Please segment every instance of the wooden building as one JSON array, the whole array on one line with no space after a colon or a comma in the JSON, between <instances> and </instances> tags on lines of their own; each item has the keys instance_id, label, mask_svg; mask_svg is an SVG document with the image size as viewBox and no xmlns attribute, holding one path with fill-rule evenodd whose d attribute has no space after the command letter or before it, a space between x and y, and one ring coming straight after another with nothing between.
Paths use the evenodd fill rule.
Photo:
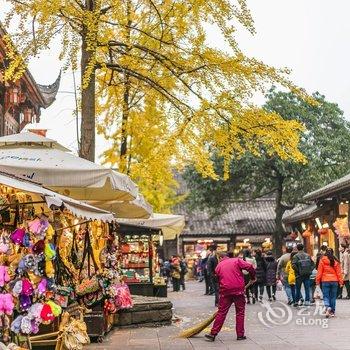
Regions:
<instances>
[{"instance_id":1,"label":"wooden building","mask_svg":"<svg viewBox=\"0 0 350 350\"><path fill-rule=\"evenodd\" d=\"M30 72L26 70L20 79L15 82L4 82L4 73L7 67L8 62L6 54L6 47L3 38L6 33L0 24L0 136L3 136L20 132L27 124L40 121L41 109L49 107L55 100L59 87L61 75L59 75L55 82L51 85L41 85L36 82Z\"/></svg>"}]
</instances>

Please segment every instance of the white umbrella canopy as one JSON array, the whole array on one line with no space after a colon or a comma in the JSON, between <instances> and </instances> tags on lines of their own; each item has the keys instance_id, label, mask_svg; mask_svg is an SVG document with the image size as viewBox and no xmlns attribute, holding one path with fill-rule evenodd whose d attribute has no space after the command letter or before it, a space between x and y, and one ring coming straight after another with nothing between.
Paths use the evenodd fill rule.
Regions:
<instances>
[{"instance_id":1,"label":"white umbrella canopy","mask_svg":"<svg viewBox=\"0 0 350 350\"><path fill-rule=\"evenodd\" d=\"M116 219L120 223L127 224L135 226L139 226L151 228L157 228L162 230L163 234L165 240L171 240L176 238L176 236L182 232L185 226L185 219L183 215L162 214L158 213L154 213L147 219L140 220L136 219Z\"/></svg>"},{"instance_id":2,"label":"white umbrella canopy","mask_svg":"<svg viewBox=\"0 0 350 350\"><path fill-rule=\"evenodd\" d=\"M143 217L149 217L152 211L149 205L144 205L137 208L139 212L134 216L129 203L138 199L138 186L127 176L84 159L67 152L63 146L53 140L28 132L2 137L0 137L0 170L24 178L40 183L62 194L80 200L89 201L94 201L96 206L101 207L98 202L102 205L107 202L118 202L119 207L123 207L127 218L134 217L138 218ZM136 201L133 206L138 206Z\"/></svg>"},{"instance_id":3,"label":"white umbrella canopy","mask_svg":"<svg viewBox=\"0 0 350 350\"><path fill-rule=\"evenodd\" d=\"M149 218L152 213L152 207L144 198L140 193L135 200L129 201L88 201L89 204L93 205L108 211L115 213L116 217L120 218L141 219L145 219Z\"/></svg>"}]
</instances>

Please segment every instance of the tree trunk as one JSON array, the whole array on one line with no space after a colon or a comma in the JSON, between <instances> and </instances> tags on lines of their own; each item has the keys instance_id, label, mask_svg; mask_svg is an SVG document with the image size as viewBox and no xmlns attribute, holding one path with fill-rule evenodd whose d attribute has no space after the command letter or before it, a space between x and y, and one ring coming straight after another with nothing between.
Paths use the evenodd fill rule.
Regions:
<instances>
[{"instance_id":1,"label":"tree trunk","mask_svg":"<svg viewBox=\"0 0 350 350\"><path fill-rule=\"evenodd\" d=\"M119 170L119 171L123 173L126 173L127 169L127 157L128 139L127 126L129 117L129 113L130 105L129 107L130 88L129 75L125 74L124 82L123 87L124 85L123 102L122 118L121 133L120 159Z\"/></svg>"},{"instance_id":2,"label":"tree trunk","mask_svg":"<svg viewBox=\"0 0 350 350\"><path fill-rule=\"evenodd\" d=\"M285 210L285 209L282 203L283 187L284 178L282 176L278 176L277 181L277 187L275 205L275 230L273 240L273 247L274 253L276 257L280 256L282 252L283 241L284 231L283 223L282 221Z\"/></svg>"},{"instance_id":3,"label":"tree trunk","mask_svg":"<svg viewBox=\"0 0 350 350\"><path fill-rule=\"evenodd\" d=\"M87 50L87 42L86 33L83 32L82 37L81 71L82 87L81 100L81 130L80 143L79 156L83 158L87 159L93 162L95 161L95 71L91 74L88 86L83 89L83 82L84 74L89 63L93 57L93 52Z\"/></svg>"}]
</instances>

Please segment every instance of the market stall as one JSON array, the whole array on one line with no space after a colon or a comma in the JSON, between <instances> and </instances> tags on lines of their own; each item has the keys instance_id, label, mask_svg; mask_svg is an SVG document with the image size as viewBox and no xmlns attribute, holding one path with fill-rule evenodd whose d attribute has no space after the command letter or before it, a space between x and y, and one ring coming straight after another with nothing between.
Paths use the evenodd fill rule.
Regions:
<instances>
[{"instance_id":1,"label":"market stall","mask_svg":"<svg viewBox=\"0 0 350 350\"><path fill-rule=\"evenodd\" d=\"M157 252L157 246L159 242L159 230L151 228L129 225L123 223L119 223L118 231L119 239L119 255L118 259L122 277L129 287L132 295L154 296L154 276L159 274L159 264Z\"/></svg>"},{"instance_id":2,"label":"market stall","mask_svg":"<svg viewBox=\"0 0 350 350\"><path fill-rule=\"evenodd\" d=\"M0 313L1 323L1 340L6 343L12 340L21 345L29 348L31 343L46 344L46 340L35 338L29 338L30 335L48 332L58 330L58 324L63 310L67 310L74 304L86 307L85 299L89 291L84 284L88 281L96 280L97 270L91 273L93 254L91 242L97 236L93 226L103 222L112 222L114 218L113 214L59 194L30 181L21 179L5 173L0 173L0 273L1 305L2 309ZM75 235L80 234L85 247L75 251L83 257L78 269L74 265L69 242L73 242ZM84 339L84 322L77 320L67 323L72 328L80 328ZM106 278L105 281L114 282L112 278ZM98 285L103 288L99 281Z\"/></svg>"}]
</instances>

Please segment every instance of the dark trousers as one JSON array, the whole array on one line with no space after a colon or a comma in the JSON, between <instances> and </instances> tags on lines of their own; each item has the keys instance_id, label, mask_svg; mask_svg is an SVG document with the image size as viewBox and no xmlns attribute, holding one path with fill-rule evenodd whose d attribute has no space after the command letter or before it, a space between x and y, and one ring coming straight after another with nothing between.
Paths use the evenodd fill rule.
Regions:
<instances>
[{"instance_id":1,"label":"dark trousers","mask_svg":"<svg viewBox=\"0 0 350 350\"><path fill-rule=\"evenodd\" d=\"M209 294L210 290L210 282L207 270L205 268L203 275L204 273L205 289L205 294Z\"/></svg>"},{"instance_id":2,"label":"dark trousers","mask_svg":"<svg viewBox=\"0 0 350 350\"><path fill-rule=\"evenodd\" d=\"M244 328L245 308L245 299L244 295L231 295L220 294L218 312L215 319L213 326L211 330L211 334L216 335L220 332L226 318L228 312L233 302L235 306L236 316L236 333L238 337L244 336L244 332L245 332Z\"/></svg>"},{"instance_id":3,"label":"dark trousers","mask_svg":"<svg viewBox=\"0 0 350 350\"><path fill-rule=\"evenodd\" d=\"M350 281L348 280L346 281L344 281L344 285L346 289L348 299L349 297L350 299ZM343 293L343 287L340 287L339 285L338 290L338 297L342 297Z\"/></svg>"},{"instance_id":4,"label":"dark trousers","mask_svg":"<svg viewBox=\"0 0 350 350\"><path fill-rule=\"evenodd\" d=\"M181 274L180 277L180 287L182 287L182 290L185 290L185 275Z\"/></svg>"},{"instance_id":5,"label":"dark trousers","mask_svg":"<svg viewBox=\"0 0 350 350\"><path fill-rule=\"evenodd\" d=\"M298 301L302 298L301 289L302 285L304 285L305 293L305 301L309 302L310 300L310 277L308 276L298 276L296 279L296 301L294 302L300 302Z\"/></svg>"},{"instance_id":6,"label":"dark trousers","mask_svg":"<svg viewBox=\"0 0 350 350\"><path fill-rule=\"evenodd\" d=\"M213 291L214 291L215 299L215 306L217 306L219 302L219 284L216 278L214 278L216 277L212 278L212 283L211 283Z\"/></svg>"},{"instance_id":7,"label":"dark trousers","mask_svg":"<svg viewBox=\"0 0 350 350\"><path fill-rule=\"evenodd\" d=\"M173 291L178 292L180 289L180 279L178 278L172 278L173 287Z\"/></svg>"},{"instance_id":8,"label":"dark trousers","mask_svg":"<svg viewBox=\"0 0 350 350\"><path fill-rule=\"evenodd\" d=\"M292 285L293 284L288 285L290 286L292 298L293 303L296 303L296 288L294 284Z\"/></svg>"},{"instance_id":9,"label":"dark trousers","mask_svg":"<svg viewBox=\"0 0 350 350\"><path fill-rule=\"evenodd\" d=\"M271 285L273 286L266 286L266 288L269 300L272 296L273 295L277 294L276 293L276 285Z\"/></svg>"},{"instance_id":10,"label":"dark trousers","mask_svg":"<svg viewBox=\"0 0 350 350\"><path fill-rule=\"evenodd\" d=\"M263 296L264 292L264 283L260 283L256 282L252 287L253 287L254 295L256 299L258 299L258 295Z\"/></svg>"},{"instance_id":11,"label":"dark trousers","mask_svg":"<svg viewBox=\"0 0 350 350\"><path fill-rule=\"evenodd\" d=\"M335 312L336 302L337 293L338 287L338 282L322 282L322 289L324 305L327 308L331 308L332 312Z\"/></svg>"}]
</instances>

